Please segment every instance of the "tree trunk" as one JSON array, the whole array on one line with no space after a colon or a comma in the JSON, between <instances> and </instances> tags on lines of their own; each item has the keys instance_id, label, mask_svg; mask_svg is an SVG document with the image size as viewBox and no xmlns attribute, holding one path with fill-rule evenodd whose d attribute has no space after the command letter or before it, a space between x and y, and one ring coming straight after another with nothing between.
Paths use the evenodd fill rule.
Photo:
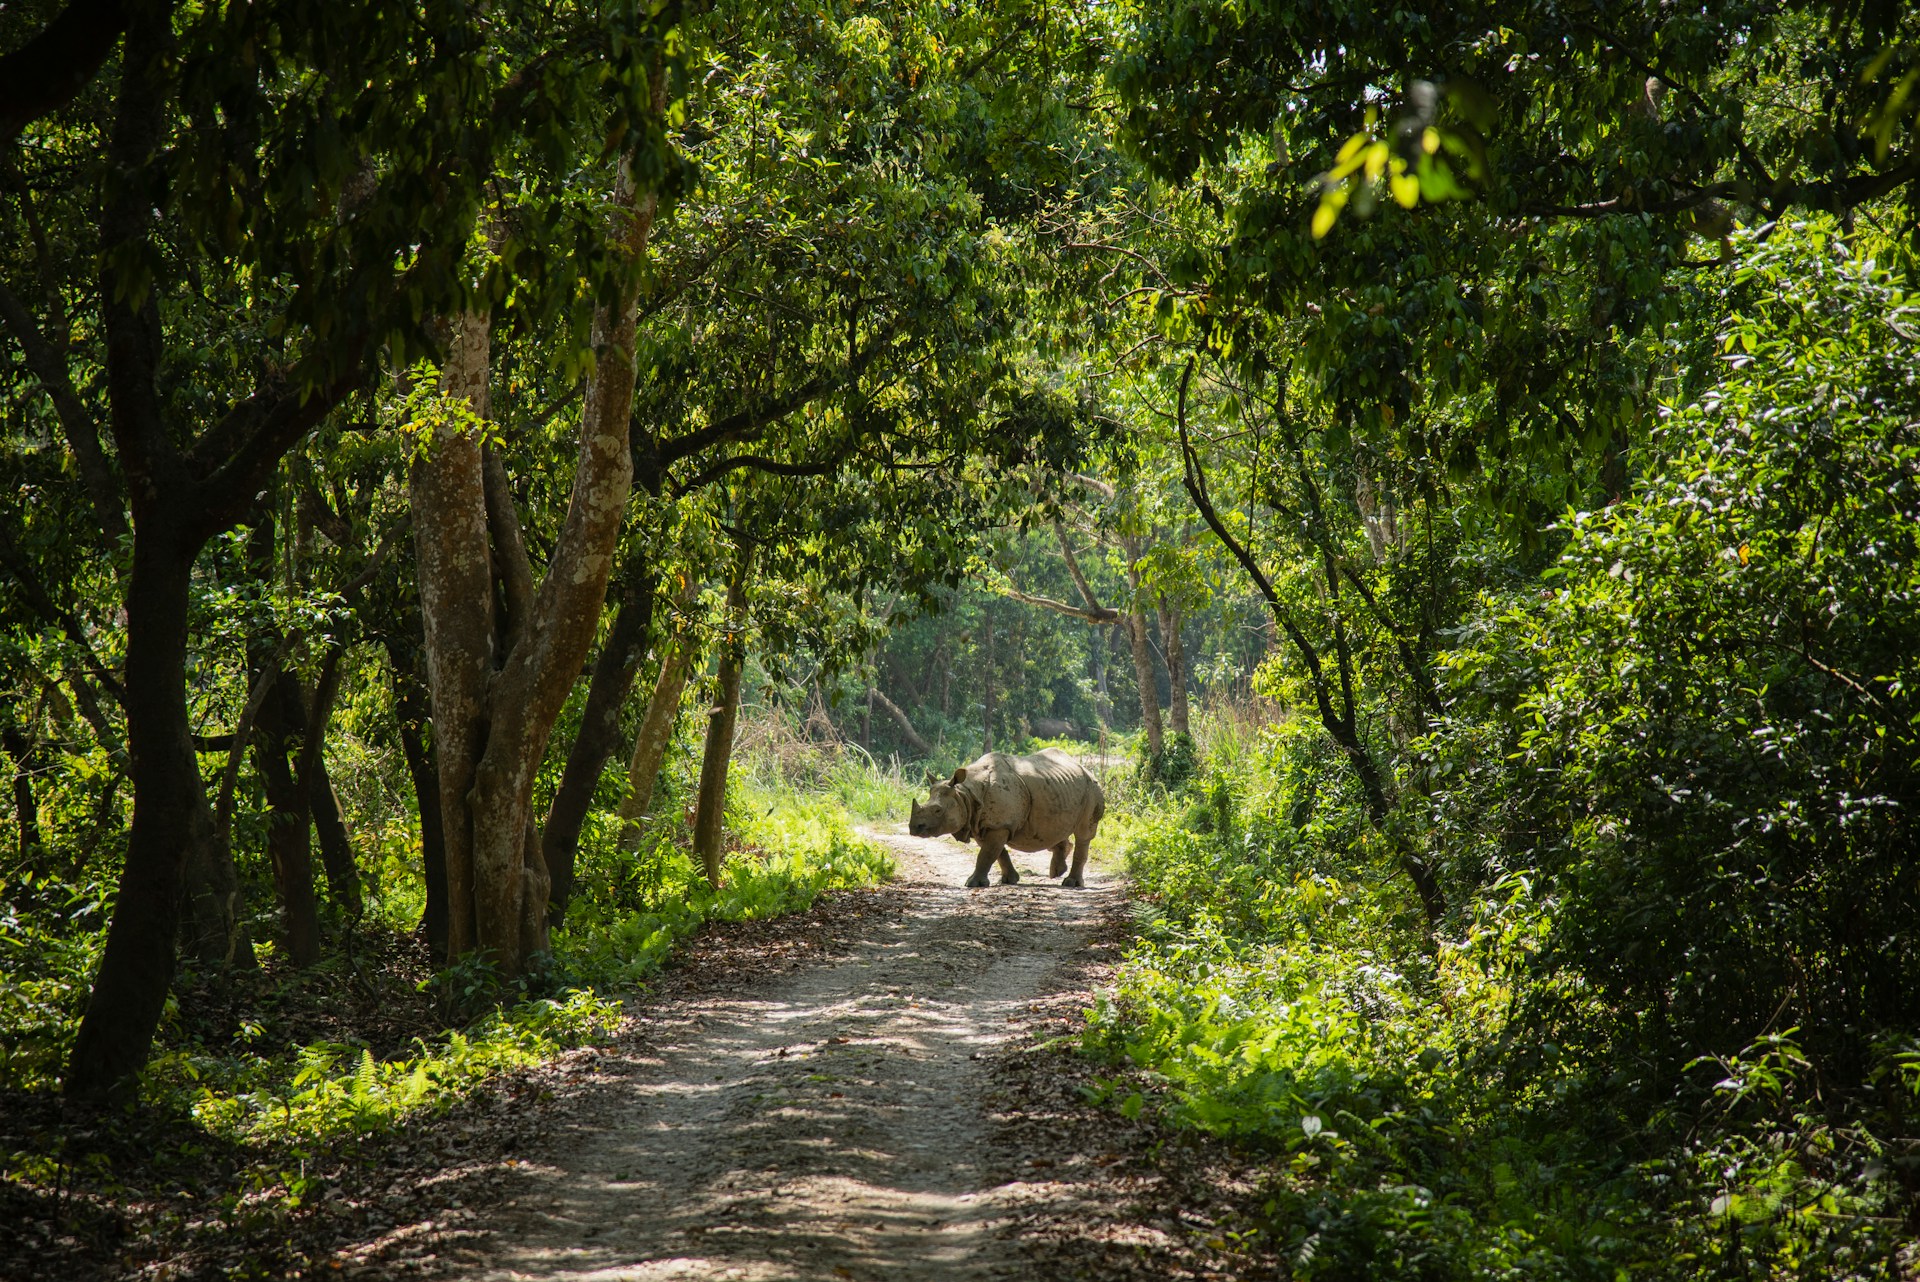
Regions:
<instances>
[{"instance_id":1,"label":"tree trunk","mask_svg":"<svg viewBox=\"0 0 1920 1282\"><path fill-rule=\"evenodd\" d=\"M428 942L430 955L437 966L446 962L448 920L442 814L438 785L438 766L426 729L430 720L430 700L421 671L423 642L418 608L406 612L397 624L389 623L383 640L389 663L398 736L414 792L419 820L425 902L419 929Z\"/></svg>"},{"instance_id":2,"label":"tree trunk","mask_svg":"<svg viewBox=\"0 0 1920 1282\"><path fill-rule=\"evenodd\" d=\"M983 754L994 752L993 730L995 707L993 626L993 606L989 603L983 607Z\"/></svg>"},{"instance_id":3,"label":"tree trunk","mask_svg":"<svg viewBox=\"0 0 1920 1282\"><path fill-rule=\"evenodd\" d=\"M186 697L186 649L192 566L198 546L167 521L150 495L144 503L136 488L134 553L127 597L126 715L135 806L106 945L70 1058L65 1090L78 1097L101 1097L123 1089L142 1066L162 1012L175 967L174 941L182 875L190 849L205 849L214 836L212 814L198 770Z\"/></svg>"},{"instance_id":4,"label":"tree trunk","mask_svg":"<svg viewBox=\"0 0 1920 1282\"><path fill-rule=\"evenodd\" d=\"M356 921L363 915L364 906L356 855L344 813L323 757L314 762L308 789L308 798L330 899L352 920Z\"/></svg>"},{"instance_id":5,"label":"tree trunk","mask_svg":"<svg viewBox=\"0 0 1920 1282\"><path fill-rule=\"evenodd\" d=\"M1108 632L1096 626L1091 629L1093 636L1092 651L1094 667L1095 693L1095 709L1103 735L1111 723L1111 701L1109 693L1106 648Z\"/></svg>"},{"instance_id":6,"label":"tree trunk","mask_svg":"<svg viewBox=\"0 0 1920 1282\"><path fill-rule=\"evenodd\" d=\"M542 854L551 879L549 914L550 926L561 925L572 890L579 837L601 776L619 738L619 714L628 697L651 636L658 576L630 569L623 586L624 592L612 628L593 670L582 721L542 827Z\"/></svg>"},{"instance_id":7,"label":"tree trunk","mask_svg":"<svg viewBox=\"0 0 1920 1282\"><path fill-rule=\"evenodd\" d=\"M449 955L478 951L511 977L547 946L550 881L531 814L532 786L552 729L595 638L632 478L629 432L634 384L637 266L610 305L596 309L591 337L598 360L587 386L571 495L549 563L522 617L510 620L510 645L496 667L487 661L493 580L487 553L488 509L482 452L474 439L435 442L430 458L415 466L416 534L432 687L449 884ZM484 419L489 335L487 317L461 316L443 376L442 394L465 399ZM614 201L613 235L635 261L643 253L658 197L639 197L624 163ZM665 79L656 68L653 105L664 110ZM517 541L501 539L494 552L517 561ZM497 502L492 513L496 526L512 516ZM518 567L509 567L508 583L518 582Z\"/></svg>"},{"instance_id":8,"label":"tree trunk","mask_svg":"<svg viewBox=\"0 0 1920 1282\"><path fill-rule=\"evenodd\" d=\"M718 890L723 852L721 846L726 790L737 716L740 685L746 645L745 595L753 557L751 545L744 545L740 551L727 589L725 630L720 646L715 704L710 709L697 797L693 844L710 886Z\"/></svg>"},{"instance_id":9,"label":"tree trunk","mask_svg":"<svg viewBox=\"0 0 1920 1282\"><path fill-rule=\"evenodd\" d=\"M642 821L649 808L661 766L677 725L681 701L698 648L692 633L684 633L674 640L664 659L654 691L636 735L629 766L627 791L619 810L623 823L620 839L621 848L633 852L638 846Z\"/></svg>"},{"instance_id":10,"label":"tree trunk","mask_svg":"<svg viewBox=\"0 0 1920 1282\"><path fill-rule=\"evenodd\" d=\"M302 746L298 758L297 781L310 812L331 900L349 919L357 921L363 912L360 878L348 828L325 763L325 741L338 696L342 647L334 646L327 654L310 700L305 701Z\"/></svg>"},{"instance_id":11,"label":"tree trunk","mask_svg":"<svg viewBox=\"0 0 1920 1282\"><path fill-rule=\"evenodd\" d=\"M133 813L112 923L67 1070L66 1091L77 1097L103 1097L124 1091L146 1058L173 973L182 875L190 860L218 863L213 818L199 770L187 701L187 646L193 566L201 547L239 521L287 452L350 392L364 385L357 359L328 386L290 388L266 361L251 393L196 436L169 417L160 389L165 344L158 306L147 289L128 289L116 263L157 261L156 203L166 197L139 178L164 144L168 102L177 90L167 52L173 40L165 8L130 7L111 127L107 139L98 253L105 382L113 435L132 510L133 550L126 602L125 712ZM359 351L367 335L330 335L342 353ZM225 905L229 920L239 923L237 888ZM237 949L245 946L244 932L228 936Z\"/></svg>"},{"instance_id":12,"label":"tree trunk","mask_svg":"<svg viewBox=\"0 0 1920 1282\"><path fill-rule=\"evenodd\" d=\"M1164 733L1146 617L1142 605L1143 592L1138 567L1143 552L1138 539L1123 536L1120 541L1126 560L1126 571L1131 591L1131 600L1125 616L1139 688L1143 727L1147 735L1150 757L1156 768L1164 752Z\"/></svg>"},{"instance_id":13,"label":"tree trunk","mask_svg":"<svg viewBox=\"0 0 1920 1282\"><path fill-rule=\"evenodd\" d=\"M1015 688L1009 691L1013 700L1016 747L1018 737L1031 732L1027 712L1037 706L1029 682L1030 677L1028 665L1022 661L1027 652L1026 632L1025 625L1028 620L1025 611L1015 611L1009 632L1007 649L1015 665Z\"/></svg>"},{"instance_id":14,"label":"tree trunk","mask_svg":"<svg viewBox=\"0 0 1920 1282\"><path fill-rule=\"evenodd\" d=\"M182 913L179 923L181 942L203 964L212 967L235 965L249 970L258 964L243 913L244 901L227 834L211 812L207 843L188 850L181 889Z\"/></svg>"},{"instance_id":15,"label":"tree trunk","mask_svg":"<svg viewBox=\"0 0 1920 1282\"><path fill-rule=\"evenodd\" d=\"M435 753L423 732L431 716L424 692L410 673L403 677L396 675L396 717L401 744L415 792L420 825L425 901L420 928L428 943L430 956L437 966L448 960L449 917L443 820Z\"/></svg>"},{"instance_id":16,"label":"tree trunk","mask_svg":"<svg viewBox=\"0 0 1920 1282\"><path fill-rule=\"evenodd\" d=\"M1156 764L1164 752L1164 733L1156 687L1157 680L1148 639L1146 619L1138 606L1137 602L1128 609L1124 626L1129 638L1139 692L1142 725L1147 737L1150 756Z\"/></svg>"},{"instance_id":17,"label":"tree trunk","mask_svg":"<svg viewBox=\"0 0 1920 1282\"><path fill-rule=\"evenodd\" d=\"M1416 887L1430 931L1438 927L1446 911L1445 897L1434 871L1390 825L1390 805L1385 780L1358 733L1352 689L1351 658L1337 612L1334 617L1342 709L1334 708L1334 688L1327 678L1321 653L1303 633L1248 547L1235 538L1214 507L1198 456L1187 435L1186 396L1196 361L1190 360L1181 379L1176 417L1183 462L1183 485L1210 529L1246 571L1264 599L1274 622L1285 635L1306 667L1322 725L1349 760L1362 785L1370 820L1388 839L1397 861ZM1337 590L1338 580L1329 548L1321 548L1330 585Z\"/></svg>"},{"instance_id":18,"label":"tree trunk","mask_svg":"<svg viewBox=\"0 0 1920 1282\"><path fill-rule=\"evenodd\" d=\"M5 748L14 761L12 788L18 839L18 856L21 866L39 877L44 877L48 871L43 863L44 845L38 819L38 809L33 787L33 776L37 763L37 745L16 725L9 724L4 734Z\"/></svg>"},{"instance_id":19,"label":"tree trunk","mask_svg":"<svg viewBox=\"0 0 1920 1282\"><path fill-rule=\"evenodd\" d=\"M320 935L311 859L309 794L300 787L288 760L290 742L296 734L301 693L298 678L283 668L279 672L257 720L252 749L269 807L267 846L277 894L284 914L289 958L296 967L305 968L319 961ZM260 665L275 662L263 656Z\"/></svg>"},{"instance_id":20,"label":"tree trunk","mask_svg":"<svg viewBox=\"0 0 1920 1282\"><path fill-rule=\"evenodd\" d=\"M1174 734L1191 737L1187 669L1181 632L1182 620L1178 607L1169 604L1162 594L1157 599L1157 609L1169 682L1169 704L1171 728Z\"/></svg>"},{"instance_id":21,"label":"tree trunk","mask_svg":"<svg viewBox=\"0 0 1920 1282\"><path fill-rule=\"evenodd\" d=\"M1136 605L1128 611L1126 627L1132 651L1140 700L1142 725L1147 736L1150 755L1156 762L1164 753L1164 732L1156 686L1157 681L1148 640L1146 619Z\"/></svg>"},{"instance_id":22,"label":"tree trunk","mask_svg":"<svg viewBox=\"0 0 1920 1282\"><path fill-rule=\"evenodd\" d=\"M475 948L473 822L468 799L486 739L486 699L493 672L493 593L480 440L474 434L438 435L410 467L409 480L432 720L447 893L447 958L458 958ZM486 417L490 322L486 316L467 315L456 319L439 388L444 399L464 399L477 417Z\"/></svg>"}]
</instances>

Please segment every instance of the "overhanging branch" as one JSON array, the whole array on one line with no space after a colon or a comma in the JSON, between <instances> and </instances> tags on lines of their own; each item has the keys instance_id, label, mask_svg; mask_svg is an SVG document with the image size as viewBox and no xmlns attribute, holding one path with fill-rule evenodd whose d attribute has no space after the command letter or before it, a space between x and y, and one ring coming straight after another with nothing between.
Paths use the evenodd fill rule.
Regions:
<instances>
[{"instance_id":1,"label":"overhanging branch","mask_svg":"<svg viewBox=\"0 0 1920 1282\"><path fill-rule=\"evenodd\" d=\"M1023 592L1010 585L995 588L998 594L1006 598L1100 625L1117 624L1122 622L1122 617L1117 611L1103 608L1087 608L1045 597Z\"/></svg>"},{"instance_id":2,"label":"overhanging branch","mask_svg":"<svg viewBox=\"0 0 1920 1282\"><path fill-rule=\"evenodd\" d=\"M118 42L127 22L121 0L75 0L24 46L0 59L0 145L10 141L32 122L63 106L87 86Z\"/></svg>"}]
</instances>

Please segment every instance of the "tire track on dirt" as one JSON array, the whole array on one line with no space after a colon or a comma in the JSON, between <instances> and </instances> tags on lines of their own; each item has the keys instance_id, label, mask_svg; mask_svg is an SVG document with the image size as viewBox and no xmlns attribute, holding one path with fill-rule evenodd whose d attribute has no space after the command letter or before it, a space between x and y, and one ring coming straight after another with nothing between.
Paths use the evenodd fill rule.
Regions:
<instances>
[{"instance_id":1,"label":"tire track on dirt","mask_svg":"<svg viewBox=\"0 0 1920 1282\"><path fill-rule=\"evenodd\" d=\"M976 1279L1019 1275L1024 1269L1004 1230L1018 1207L1029 1215L1045 1187L992 1183L991 1170L1007 1168L983 1099L990 1083L985 1057L1009 1039L1030 1004L1047 997L1092 937L1117 889L1094 867L1086 891L1063 891L1043 879L1032 855L1023 860L1023 884L968 892L959 886L972 868L971 846L904 836L896 827L869 831L898 856L908 906L900 916L872 924L845 956L647 1021L645 1040L603 1057L600 1071L614 1080L522 1170L511 1201L491 1215L487 1233L458 1273L492 1279L880 1279Z\"/></svg>"}]
</instances>

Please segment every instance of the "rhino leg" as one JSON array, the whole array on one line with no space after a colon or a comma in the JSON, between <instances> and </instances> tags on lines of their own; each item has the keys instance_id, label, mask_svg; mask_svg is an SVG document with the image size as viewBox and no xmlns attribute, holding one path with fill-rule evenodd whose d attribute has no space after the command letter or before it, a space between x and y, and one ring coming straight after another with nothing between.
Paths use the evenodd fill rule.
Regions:
<instances>
[{"instance_id":1,"label":"rhino leg","mask_svg":"<svg viewBox=\"0 0 1920 1282\"><path fill-rule=\"evenodd\" d=\"M1011 870L1011 862L1005 854L1006 834L997 833L983 833L978 835L979 850L974 873L964 884L969 888L983 888L989 885L989 871L997 860L1003 864L1003 873Z\"/></svg>"},{"instance_id":2,"label":"rhino leg","mask_svg":"<svg viewBox=\"0 0 1920 1282\"><path fill-rule=\"evenodd\" d=\"M1020 874L1003 846L998 858L1001 874L1000 884L1005 885L1019 884Z\"/></svg>"},{"instance_id":3,"label":"rhino leg","mask_svg":"<svg viewBox=\"0 0 1920 1282\"><path fill-rule=\"evenodd\" d=\"M1063 875L1067 870L1068 864L1068 852L1071 842L1067 840L1063 840L1052 848L1048 876L1057 878Z\"/></svg>"},{"instance_id":4,"label":"rhino leg","mask_svg":"<svg viewBox=\"0 0 1920 1282\"><path fill-rule=\"evenodd\" d=\"M1075 888L1083 888L1083 873L1088 857L1092 837L1090 833L1084 836L1076 834L1074 842L1072 865L1070 873L1061 883L1062 887Z\"/></svg>"},{"instance_id":5,"label":"rhino leg","mask_svg":"<svg viewBox=\"0 0 1920 1282\"><path fill-rule=\"evenodd\" d=\"M978 857L975 871L964 883L967 888L983 888L989 885L988 874L993 862L993 857L983 845Z\"/></svg>"}]
</instances>

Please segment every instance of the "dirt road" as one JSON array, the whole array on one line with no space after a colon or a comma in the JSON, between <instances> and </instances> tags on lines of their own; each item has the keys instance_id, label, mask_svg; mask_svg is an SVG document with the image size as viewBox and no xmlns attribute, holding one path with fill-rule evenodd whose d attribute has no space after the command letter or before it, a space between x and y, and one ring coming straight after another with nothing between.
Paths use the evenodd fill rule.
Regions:
<instances>
[{"instance_id":1,"label":"dirt road","mask_svg":"<svg viewBox=\"0 0 1920 1282\"><path fill-rule=\"evenodd\" d=\"M998 1152L983 1097L989 1084L982 1055L1004 1042L1023 1009L1055 994L1117 891L1096 862L1084 891L1063 891L1042 876L1044 855L1023 857L1021 886L967 892L972 847L905 836L896 826L871 833L895 849L909 894L904 914L873 923L842 959L762 981L734 996L704 1001L649 1026L644 1043L603 1059L600 1072L613 1079L515 1180L514 1195L458 1269L461 1276L503 1279L972 1279L1022 1275L1006 1226L1017 1209L1029 1218L1055 1186L994 1183L990 1173L1013 1165Z\"/></svg>"}]
</instances>

